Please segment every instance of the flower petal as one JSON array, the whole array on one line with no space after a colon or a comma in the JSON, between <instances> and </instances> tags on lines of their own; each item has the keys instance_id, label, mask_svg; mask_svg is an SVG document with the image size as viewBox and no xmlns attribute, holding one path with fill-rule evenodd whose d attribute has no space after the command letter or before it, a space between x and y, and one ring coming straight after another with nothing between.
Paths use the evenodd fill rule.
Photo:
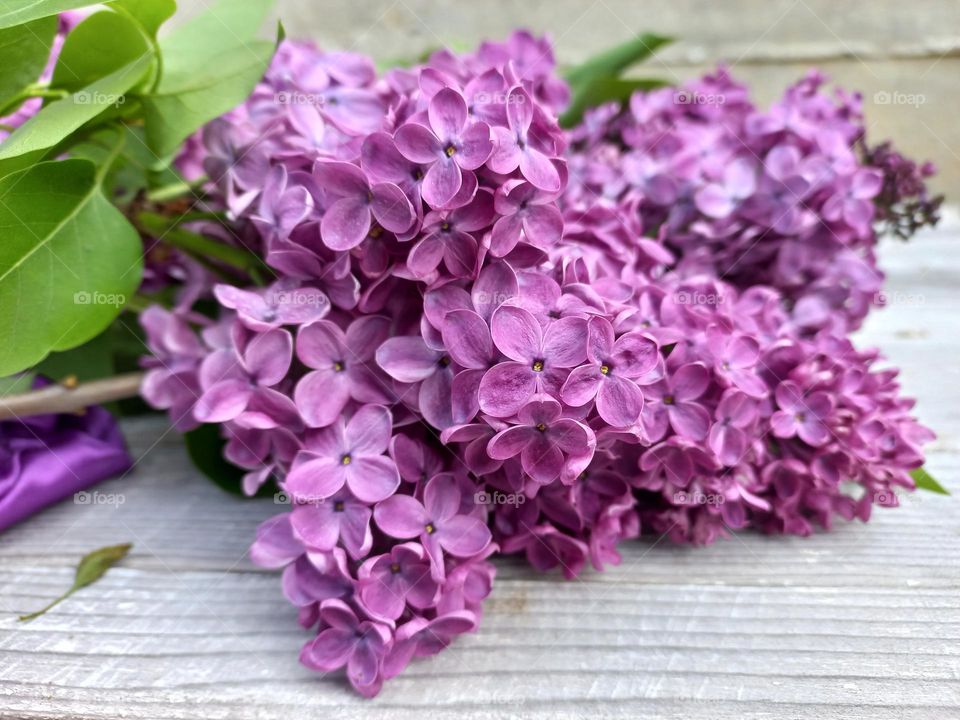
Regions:
<instances>
[{"instance_id":1,"label":"flower petal","mask_svg":"<svg viewBox=\"0 0 960 720\"><path fill-rule=\"evenodd\" d=\"M513 415L529 400L536 390L536 373L524 363L504 362L493 367L484 375L479 388L479 403L482 411L495 417L507 417Z\"/></svg>"},{"instance_id":2,"label":"flower petal","mask_svg":"<svg viewBox=\"0 0 960 720\"><path fill-rule=\"evenodd\" d=\"M542 336L541 326L534 316L523 308L507 305L502 305L493 312L491 320L491 336L498 349L510 359L520 362L531 362L536 359L541 350Z\"/></svg>"},{"instance_id":3,"label":"flower petal","mask_svg":"<svg viewBox=\"0 0 960 720\"><path fill-rule=\"evenodd\" d=\"M435 372L441 355L437 352L428 348L420 336L401 336L391 338L384 342L378 349L376 353L376 360L380 367L396 380L407 383L418 382L423 380Z\"/></svg>"},{"instance_id":4,"label":"flower petal","mask_svg":"<svg viewBox=\"0 0 960 720\"><path fill-rule=\"evenodd\" d=\"M379 502L391 496L400 485L400 478L394 462L386 456L364 456L353 460L346 470L346 482L351 492L360 500L366 503L374 503Z\"/></svg>"},{"instance_id":5,"label":"flower petal","mask_svg":"<svg viewBox=\"0 0 960 720\"><path fill-rule=\"evenodd\" d=\"M406 539L420 536L429 520L422 504L413 497L406 495L394 495L377 504L374 509L374 519L378 527L389 536L399 539Z\"/></svg>"}]
</instances>

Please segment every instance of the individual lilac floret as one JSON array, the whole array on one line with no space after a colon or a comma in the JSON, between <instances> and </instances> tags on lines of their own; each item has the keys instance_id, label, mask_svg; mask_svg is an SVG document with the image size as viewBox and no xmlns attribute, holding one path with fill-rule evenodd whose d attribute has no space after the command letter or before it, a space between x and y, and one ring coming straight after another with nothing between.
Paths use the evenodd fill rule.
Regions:
<instances>
[{"instance_id":1,"label":"individual lilac floret","mask_svg":"<svg viewBox=\"0 0 960 720\"><path fill-rule=\"evenodd\" d=\"M542 127L535 116L535 104L523 88L518 86L511 89L507 97L507 128L499 126L493 128L495 149L489 161L490 168L501 174L511 173L518 168L526 180L540 190L555 192L561 189L561 176L551 160L556 150L553 139L547 129Z\"/></svg>"},{"instance_id":2,"label":"individual lilac floret","mask_svg":"<svg viewBox=\"0 0 960 720\"><path fill-rule=\"evenodd\" d=\"M403 543L393 547L389 553L369 558L358 571L360 581L359 596L366 609L372 614L386 620L397 620L403 612L407 603L420 610L435 605L440 587L432 576L430 562L423 547L417 543Z\"/></svg>"},{"instance_id":3,"label":"individual lilac floret","mask_svg":"<svg viewBox=\"0 0 960 720\"><path fill-rule=\"evenodd\" d=\"M479 387L479 403L482 411L497 417L507 417L519 411L536 392L545 392L556 397L567 375L567 370L580 364L586 359L587 322L583 317L566 317L550 322L544 330L532 314L520 307L503 305L494 312L491 319L491 336L498 349L510 360L496 365L486 373Z\"/></svg>"},{"instance_id":4,"label":"individual lilac floret","mask_svg":"<svg viewBox=\"0 0 960 720\"><path fill-rule=\"evenodd\" d=\"M560 240L563 230L563 217L556 205L556 193L546 193L530 183L516 180L507 182L497 190L495 198L495 209L497 214L501 216L493 227L490 250L491 254L497 257L507 256L523 238L529 243L545 248L552 246Z\"/></svg>"},{"instance_id":5,"label":"individual lilac floret","mask_svg":"<svg viewBox=\"0 0 960 720\"><path fill-rule=\"evenodd\" d=\"M462 278L467 277L471 278L477 273L478 243L473 234L488 227L494 218L493 195L489 190L481 189L468 205L449 211L434 211L425 216L422 230L423 238L411 249L407 262L409 269L421 280L430 276L442 261L448 273L454 277Z\"/></svg>"},{"instance_id":6,"label":"individual lilac floret","mask_svg":"<svg viewBox=\"0 0 960 720\"><path fill-rule=\"evenodd\" d=\"M594 317L588 321L587 359L591 362L573 370L561 389L561 397L564 402L575 407L581 407L596 398L597 412L604 421L614 427L629 427L637 421L643 408L643 395L635 380L647 374L657 366L660 357L656 341L638 332L627 333L615 339L614 328L606 318Z\"/></svg>"},{"instance_id":7,"label":"individual lilac floret","mask_svg":"<svg viewBox=\"0 0 960 720\"><path fill-rule=\"evenodd\" d=\"M325 427L338 418L351 399L361 403L387 403L390 399L385 390L383 381L375 373L374 354L389 332L389 319L383 316L374 315L356 319L348 326L345 334L336 324L324 320L303 326L296 337L296 357L312 370L301 378L294 391L293 398L305 423L311 427Z\"/></svg>"},{"instance_id":8,"label":"individual lilac floret","mask_svg":"<svg viewBox=\"0 0 960 720\"><path fill-rule=\"evenodd\" d=\"M702 440L706 438L710 424L709 414L703 405L696 402L706 391L710 383L710 375L702 363L690 363L676 369L666 378L645 388L644 392L650 413L644 420L648 434L653 440L663 436L667 423L681 436L691 440Z\"/></svg>"},{"instance_id":9,"label":"individual lilac floret","mask_svg":"<svg viewBox=\"0 0 960 720\"><path fill-rule=\"evenodd\" d=\"M323 318L329 313L330 303L326 295L320 289L309 287L299 288L282 283L264 293L245 291L229 285L221 284L214 286L214 293L220 305L237 311L238 317L245 326L256 332L262 332L286 325L298 325Z\"/></svg>"},{"instance_id":10,"label":"individual lilac floret","mask_svg":"<svg viewBox=\"0 0 960 720\"><path fill-rule=\"evenodd\" d=\"M742 460L752 438L746 432L755 422L758 412L757 401L738 390L730 388L725 392L715 412L716 421L711 428L709 436L709 445L720 461L726 466L735 466Z\"/></svg>"},{"instance_id":11,"label":"individual lilac floret","mask_svg":"<svg viewBox=\"0 0 960 720\"><path fill-rule=\"evenodd\" d=\"M444 208L460 191L463 181L463 171L474 171L486 162L493 148L490 136L490 127L483 121L468 121L467 105L461 94L451 88L443 88L431 98L427 111L428 126L413 122L400 126L395 135L396 146L405 158L428 167L421 188L423 199L434 209Z\"/></svg>"},{"instance_id":12,"label":"individual lilac floret","mask_svg":"<svg viewBox=\"0 0 960 720\"><path fill-rule=\"evenodd\" d=\"M374 518L381 530L393 537L400 539L418 538L429 555L433 577L440 582L445 578L444 552L456 557L468 557L482 553L491 540L490 531L482 521L473 515L460 514L461 492L454 477L448 474L442 474L431 479L424 488L423 503L410 496L394 495L379 503L374 510Z\"/></svg>"},{"instance_id":13,"label":"individual lilac floret","mask_svg":"<svg viewBox=\"0 0 960 720\"><path fill-rule=\"evenodd\" d=\"M371 184L361 169L348 162L321 161L314 165L313 174L317 184L336 200L325 210L321 224L321 235L325 244L333 250L344 251L356 247L367 237L373 219L389 232L400 233L409 229L416 217L413 207L401 188L394 183L382 182Z\"/></svg>"},{"instance_id":14,"label":"individual lilac floret","mask_svg":"<svg viewBox=\"0 0 960 720\"><path fill-rule=\"evenodd\" d=\"M332 496L311 502L297 504L290 516L290 522L294 533L303 543L311 548L323 551L331 551L340 541L353 559L363 558L370 551L372 544L372 534L370 528L371 510L368 504L355 498L348 488L342 488Z\"/></svg>"},{"instance_id":15,"label":"individual lilac floret","mask_svg":"<svg viewBox=\"0 0 960 720\"><path fill-rule=\"evenodd\" d=\"M490 439L487 449L493 459L504 460L520 455L523 469L532 479L541 484L546 484L562 476L571 483L582 467L587 465L592 457L596 443L593 431L586 425L574 419L562 417L562 405L555 400L547 398L542 400L531 400L518 413L518 423L499 432ZM568 457L576 460L578 464L574 472L565 471Z\"/></svg>"},{"instance_id":16,"label":"individual lilac floret","mask_svg":"<svg viewBox=\"0 0 960 720\"><path fill-rule=\"evenodd\" d=\"M291 364L293 340L286 330L274 329L252 335L239 354L233 349L218 350L207 357L200 368L200 382L204 393L197 399L194 409L194 417L202 422L221 422L236 420L247 427L267 429L288 423L292 424L300 422L295 407L289 397L273 388L285 378Z\"/></svg>"},{"instance_id":17,"label":"individual lilac floret","mask_svg":"<svg viewBox=\"0 0 960 720\"><path fill-rule=\"evenodd\" d=\"M374 503L390 496L399 487L400 479L394 462L384 454L391 436L392 422L389 410L381 405L363 405L347 422L341 417L330 426L308 438L305 450L298 455L285 482L285 488L298 501L308 502L326 500L346 486L355 497L367 503Z\"/></svg>"},{"instance_id":18,"label":"individual lilac floret","mask_svg":"<svg viewBox=\"0 0 960 720\"><path fill-rule=\"evenodd\" d=\"M773 432L777 437L786 438L797 436L806 443L815 446L821 446L830 439L830 431L825 423L834 409L834 404L830 396L823 392L814 392L806 395L795 382L786 381L777 386L775 394L777 405L780 409L773 414L771 421Z\"/></svg>"},{"instance_id":19,"label":"individual lilac floret","mask_svg":"<svg viewBox=\"0 0 960 720\"><path fill-rule=\"evenodd\" d=\"M329 672L347 666L347 676L354 688L367 697L372 697L379 692L383 679L380 672L380 665L392 638L392 631L384 624L366 620L361 621L346 603L336 599L324 601L320 609L320 619L327 627L319 633L315 639L304 647L301 653L301 661L309 667L324 672Z\"/></svg>"}]
</instances>

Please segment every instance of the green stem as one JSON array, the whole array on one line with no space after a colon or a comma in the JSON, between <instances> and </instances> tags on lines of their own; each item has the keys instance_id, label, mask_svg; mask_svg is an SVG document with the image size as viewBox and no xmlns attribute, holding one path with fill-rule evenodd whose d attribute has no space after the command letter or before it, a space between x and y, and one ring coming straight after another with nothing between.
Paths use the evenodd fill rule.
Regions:
<instances>
[{"instance_id":1,"label":"green stem","mask_svg":"<svg viewBox=\"0 0 960 720\"><path fill-rule=\"evenodd\" d=\"M35 84L27 87L12 98L0 108L0 117L5 117L10 114L24 102L29 99L34 98L48 98L61 99L70 95L66 90L52 89L44 85L39 85Z\"/></svg>"},{"instance_id":2,"label":"green stem","mask_svg":"<svg viewBox=\"0 0 960 720\"><path fill-rule=\"evenodd\" d=\"M68 598L76 589L72 588L54 600L42 609L28 614L19 616L19 620L24 622L32 620L44 614L64 600Z\"/></svg>"},{"instance_id":3,"label":"green stem","mask_svg":"<svg viewBox=\"0 0 960 720\"><path fill-rule=\"evenodd\" d=\"M185 251L199 258L218 261L236 269L246 272L256 279L263 268L262 261L254 254L244 249L222 243L205 236L186 230L173 223L165 216L150 212L141 212L136 219L138 224L150 235L161 241Z\"/></svg>"},{"instance_id":4,"label":"green stem","mask_svg":"<svg viewBox=\"0 0 960 720\"><path fill-rule=\"evenodd\" d=\"M150 86L150 93L155 92L160 82L163 72L163 57L159 43L154 35L148 32L136 17L119 4L111 5L111 9L132 21L139 31L143 38L151 48L156 62L156 72Z\"/></svg>"},{"instance_id":5,"label":"green stem","mask_svg":"<svg viewBox=\"0 0 960 720\"><path fill-rule=\"evenodd\" d=\"M175 199L185 195L192 194L201 189L208 181L208 177L204 176L191 183L183 182L175 183L158 188L148 192L147 199L151 201L160 203Z\"/></svg>"},{"instance_id":6,"label":"green stem","mask_svg":"<svg viewBox=\"0 0 960 720\"><path fill-rule=\"evenodd\" d=\"M98 185L102 185L109 171L114 163L121 153L125 145L126 140L124 132L121 130L117 133L117 141L112 145L106 158L97 170L95 178Z\"/></svg>"}]
</instances>

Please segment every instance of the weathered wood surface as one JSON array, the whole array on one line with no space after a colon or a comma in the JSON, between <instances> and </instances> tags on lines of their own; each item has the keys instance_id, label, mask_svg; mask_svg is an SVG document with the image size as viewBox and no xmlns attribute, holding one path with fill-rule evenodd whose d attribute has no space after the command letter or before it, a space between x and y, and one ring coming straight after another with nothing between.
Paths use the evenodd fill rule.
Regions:
<instances>
[{"instance_id":1,"label":"weathered wood surface","mask_svg":"<svg viewBox=\"0 0 960 720\"><path fill-rule=\"evenodd\" d=\"M960 322L960 231L953 227L904 245L890 241L884 249L890 307L872 317L860 341L879 344L902 371L906 389L919 398L918 413L941 435L930 451L929 469L956 494L950 499L923 493L905 498L902 509L879 511L869 525L851 524L808 539L762 537L747 533L705 549L680 548L651 539L629 545L622 566L572 582L536 574L514 561L499 561L499 575L480 630L436 658L415 663L373 702L357 698L336 674L320 679L297 663L298 649L307 638L280 593L278 576L252 568L244 554L256 525L277 510L271 501L235 500L195 475L174 433L156 419L125 426L139 464L129 477L99 485L94 503L54 507L0 537L0 718L411 718L771 718L939 719L960 717L960 510ZM77 559L89 549L125 541L135 543L131 556L99 582L30 624L17 623L16 614L41 607L70 584Z\"/></svg>"}]
</instances>

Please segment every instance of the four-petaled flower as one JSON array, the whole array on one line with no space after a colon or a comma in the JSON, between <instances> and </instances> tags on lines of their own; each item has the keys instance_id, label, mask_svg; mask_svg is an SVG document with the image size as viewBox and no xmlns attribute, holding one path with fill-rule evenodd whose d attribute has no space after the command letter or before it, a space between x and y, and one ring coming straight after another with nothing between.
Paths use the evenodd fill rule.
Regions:
<instances>
[{"instance_id":1,"label":"four-petaled flower","mask_svg":"<svg viewBox=\"0 0 960 720\"><path fill-rule=\"evenodd\" d=\"M443 208L458 194L464 181L463 171L474 171L485 163L493 150L489 126L483 121L468 121L467 105L461 94L452 88L443 88L431 98L427 111L429 127L413 122L402 125L395 134L396 147L407 160L429 166L423 179L421 191L424 200L435 209Z\"/></svg>"},{"instance_id":2,"label":"four-petaled flower","mask_svg":"<svg viewBox=\"0 0 960 720\"><path fill-rule=\"evenodd\" d=\"M400 477L394 462L384 454L391 437L392 423L390 411L382 405L365 405L358 410L347 423L341 418L308 439L307 448L298 454L283 486L299 502L317 502L331 497L346 485L355 497L367 503L374 503L390 496L400 484Z\"/></svg>"},{"instance_id":3,"label":"four-petaled flower","mask_svg":"<svg viewBox=\"0 0 960 720\"><path fill-rule=\"evenodd\" d=\"M454 475L440 474L428 481L423 492L423 503L409 495L394 495L377 504L374 510L374 518L379 528L389 536L400 539L419 538L430 558L433 578L440 582L445 578L444 551L455 557L470 557L483 551L491 541L491 532L479 517L459 513L462 495Z\"/></svg>"},{"instance_id":4,"label":"four-petaled flower","mask_svg":"<svg viewBox=\"0 0 960 720\"><path fill-rule=\"evenodd\" d=\"M575 407L583 406L595 398L597 411L604 421L614 427L627 427L633 425L640 416L643 406L643 394L634 381L650 372L658 364L659 354L656 342L639 332L627 333L616 339L613 326L606 318L594 317L588 321L587 357L591 364L580 366L572 371L561 389L561 397L564 402Z\"/></svg>"},{"instance_id":5,"label":"four-petaled flower","mask_svg":"<svg viewBox=\"0 0 960 720\"><path fill-rule=\"evenodd\" d=\"M479 386L479 403L482 411L496 417L507 417L519 411L535 393L545 391L556 397L567 375L567 370L582 363L586 357L587 321L581 317L564 317L550 322L545 331L537 320L529 311L516 306L502 305L493 314L491 320L491 335L496 346L510 360L496 365L485 374Z\"/></svg>"}]
</instances>

